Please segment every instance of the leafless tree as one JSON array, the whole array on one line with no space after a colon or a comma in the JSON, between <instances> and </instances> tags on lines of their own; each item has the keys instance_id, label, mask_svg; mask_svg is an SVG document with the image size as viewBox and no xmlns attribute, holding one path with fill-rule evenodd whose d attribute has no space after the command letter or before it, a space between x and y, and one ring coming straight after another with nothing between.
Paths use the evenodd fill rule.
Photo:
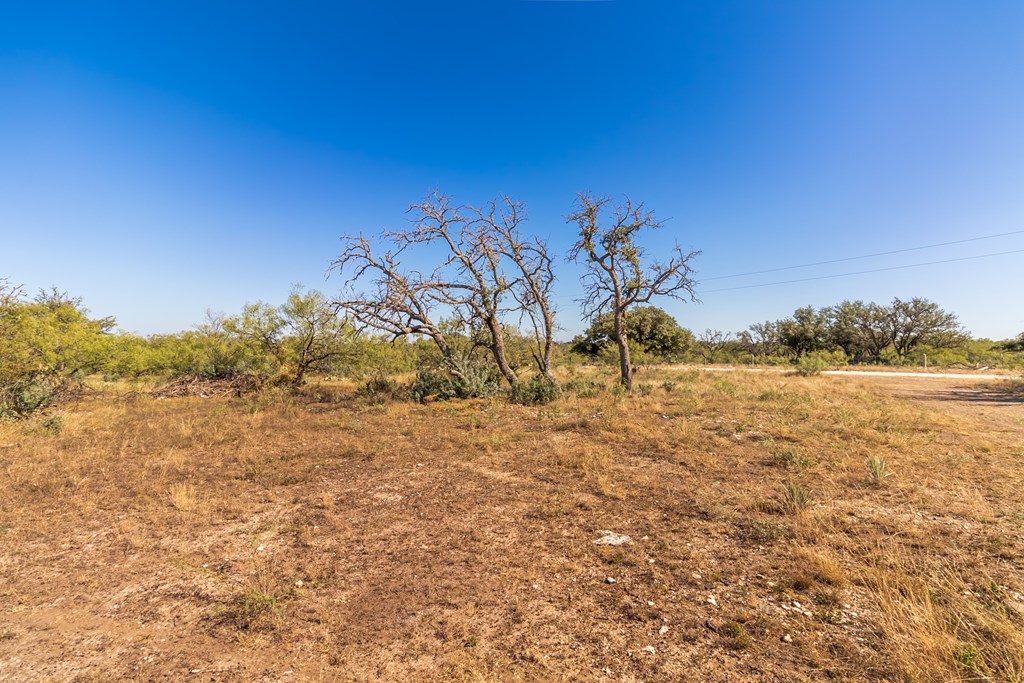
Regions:
<instances>
[{"instance_id":1,"label":"leafless tree","mask_svg":"<svg viewBox=\"0 0 1024 683\"><path fill-rule=\"evenodd\" d=\"M440 327L434 320L432 313L431 284L420 272L403 270L399 259L406 245L392 245L383 254L377 255L369 241L362 236L344 237L345 247L339 257L332 262L331 271L336 270L346 276L345 290L350 296L334 303L337 308L349 314L360 326L389 334L393 340L412 335L423 335L432 339L447 361L452 360L452 349Z\"/></svg>"},{"instance_id":2,"label":"leafless tree","mask_svg":"<svg viewBox=\"0 0 1024 683\"><path fill-rule=\"evenodd\" d=\"M716 353L721 350L731 341L732 337L731 333L726 333L719 330L707 329L697 336L698 349L703 359L708 363L713 363Z\"/></svg>"},{"instance_id":3,"label":"leafless tree","mask_svg":"<svg viewBox=\"0 0 1024 683\"><path fill-rule=\"evenodd\" d=\"M519 229L526 218L525 208L520 202L503 196L499 201L491 201L484 210L473 210L484 235L494 243L494 247L509 264L508 268L512 272L508 291L517 304L520 328L529 323L533 344L531 351L539 372L550 380L555 381L551 371L555 328L555 310L551 302L551 292L555 279L552 259L545 242L538 238L524 235Z\"/></svg>"},{"instance_id":4,"label":"leafless tree","mask_svg":"<svg viewBox=\"0 0 1024 683\"><path fill-rule=\"evenodd\" d=\"M23 293L22 287L11 284L8 278L0 277L0 306L12 304L19 300Z\"/></svg>"},{"instance_id":5,"label":"leafless tree","mask_svg":"<svg viewBox=\"0 0 1024 683\"><path fill-rule=\"evenodd\" d=\"M683 252L677 245L672 251L667 261L650 260L636 239L646 231L663 226L642 203L633 204L627 196L621 204L612 206L612 200L605 196L595 198L589 193L579 193L573 212L566 217L567 222L577 222L580 237L569 253L569 259L578 262L583 261L587 269L584 279L583 313L590 320L608 310L613 320L613 338L619 350L621 382L628 390L632 390L634 368L631 364L629 345L624 322L632 306L649 302L656 297L667 297L695 301L693 273L690 263L700 253L696 251Z\"/></svg>"},{"instance_id":6,"label":"leafless tree","mask_svg":"<svg viewBox=\"0 0 1024 683\"><path fill-rule=\"evenodd\" d=\"M380 238L392 248L378 258L365 238L348 238L346 249L331 267L349 271L348 291L357 291L367 276L374 290L336 303L363 325L388 332L395 337L422 333L432 338L448 361L452 358L451 347L431 315L439 309L451 315L460 328L473 331L476 343L487 348L497 367L509 384L515 384L519 378L507 351L505 326L514 314L531 322L536 347L534 354L539 370L549 376L553 346L554 314L549 295L554 278L547 247L540 239L525 237L520 230L526 214L521 203L505 197L487 204L484 209L454 205L449 197L437 192L409 208L413 218L405 229L384 231ZM441 246L443 259L429 274L403 271L397 259L408 249Z\"/></svg>"}]
</instances>

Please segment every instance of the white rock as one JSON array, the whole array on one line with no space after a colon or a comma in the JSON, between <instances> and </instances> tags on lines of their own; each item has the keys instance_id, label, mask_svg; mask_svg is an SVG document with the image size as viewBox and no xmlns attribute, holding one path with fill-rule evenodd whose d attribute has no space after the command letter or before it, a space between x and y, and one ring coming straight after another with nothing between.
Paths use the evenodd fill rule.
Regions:
<instances>
[{"instance_id":1,"label":"white rock","mask_svg":"<svg viewBox=\"0 0 1024 683\"><path fill-rule=\"evenodd\" d=\"M594 544L602 545L619 546L632 543L633 542L630 536L623 534L619 534L615 532L607 530L599 530L598 533L603 534L601 537L593 541Z\"/></svg>"},{"instance_id":2,"label":"white rock","mask_svg":"<svg viewBox=\"0 0 1024 683\"><path fill-rule=\"evenodd\" d=\"M647 647L642 648L642 651L653 655L653 654L657 653L654 647L650 645L646 646Z\"/></svg>"},{"instance_id":3,"label":"white rock","mask_svg":"<svg viewBox=\"0 0 1024 683\"><path fill-rule=\"evenodd\" d=\"M659 630L659 634L662 635L666 634L670 628L666 625L662 625L660 629Z\"/></svg>"},{"instance_id":4,"label":"white rock","mask_svg":"<svg viewBox=\"0 0 1024 683\"><path fill-rule=\"evenodd\" d=\"M713 595L709 595L706 600L707 603L712 605L717 606L718 604L716 597Z\"/></svg>"},{"instance_id":5,"label":"white rock","mask_svg":"<svg viewBox=\"0 0 1024 683\"><path fill-rule=\"evenodd\" d=\"M295 586L301 588L304 584L303 580L301 579L297 579L295 583Z\"/></svg>"},{"instance_id":6,"label":"white rock","mask_svg":"<svg viewBox=\"0 0 1024 683\"><path fill-rule=\"evenodd\" d=\"M613 584L617 582L615 578L613 577L607 577L605 581L609 584Z\"/></svg>"},{"instance_id":7,"label":"white rock","mask_svg":"<svg viewBox=\"0 0 1024 683\"><path fill-rule=\"evenodd\" d=\"M788 643L792 643L793 639L791 635L787 634L786 634L782 637L782 641Z\"/></svg>"}]
</instances>

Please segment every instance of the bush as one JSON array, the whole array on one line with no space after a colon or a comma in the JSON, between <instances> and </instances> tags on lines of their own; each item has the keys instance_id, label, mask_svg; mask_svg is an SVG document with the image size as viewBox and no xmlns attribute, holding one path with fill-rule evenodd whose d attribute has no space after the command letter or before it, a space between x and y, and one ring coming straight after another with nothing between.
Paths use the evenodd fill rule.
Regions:
<instances>
[{"instance_id":1,"label":"bush","mask_svg":"<svg viewBox=\"0 0 1024 683\"><path fill-rule=\"evenodd\" d=\"M6 386L0 387L0 418L23 418L40 409L50 406L56 401L57 395L56 388L52 382L39 378L23 378Z\"/></svg>"},{"instance_id":2,"label":"bush","mask_svg":"<svg viewBox=\"0 0 1024 683\"><path fill-rule=\"evenodd\" d=\"M528 405L542 405L547 404L557 399L561 392L557 384L545 375L538 373L525 383L521 381L512 386L509 392L510 401L517 404Z\"/></svg>"},{"instance_id":3,"label":"bush","mask_svg":"<svg viewBox=\"0 0 1024 683\"><path fill-rule=\"evenodd\" d=\"M431 397L442 400L474 398L495 395L500 389L500 382L496 371L491 367L466 363L461 365L453 371L442 368L428 369L419 371L409 393L413 401L422 402Z\"/></svg>"},{"instance_id":4,"label":"bush","mask_svg":"<svg viewBox=\"0 0 1024 683\"><path fill-rule=\"evenodd\" d=\"M603 383L591 379L583 378L574 378L569 380L563 385L562 390L566 393L571 393L581 398L587 398L596 396L607 389Z\"/></svg>"},{"instance_id":5,"label":"bush","mask_svg":"<svg viewBox=\"0 0 1024 683\"><path fill-rule=\"evenodd\" d=\"M846 355L839 351L835 352L819 351L815 351L803 355L798 358L796 362L796 371L802 376L809 376L818 375L822 372L837 366L847 365Z\"/></svg>"},{"instance_id":6,"label":"bush","mask_svg":"<svg viewBox=\"0 0 1024 683\"><path fill-rule=\"evenodd\" d=\"M635 385L634 390L635 393L640 396L648 396L652 394L654 389L654 386L648 383L639 383Z\"/></svg>"},{"instance_id":7,"label":"bush","mask_svg":"<svg viewBox=\"0 0 1024 683\"><path fill-rule=\"evenodd\" d=\"M355 394L359 397L368 399L371 403L382 403L397 396L399 387L398 383L392 379L382 375L379 375L370 379L358 387Z\"/></svg>"}]
</instances>

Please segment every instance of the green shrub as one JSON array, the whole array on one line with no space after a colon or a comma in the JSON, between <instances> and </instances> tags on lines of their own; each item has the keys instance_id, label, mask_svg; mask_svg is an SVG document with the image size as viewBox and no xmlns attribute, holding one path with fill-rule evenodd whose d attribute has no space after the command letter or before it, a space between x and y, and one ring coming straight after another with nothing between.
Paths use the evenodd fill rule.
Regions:
<instances>
[{"instance_id":1,"label":"green shrub","mask_svg":"<svg viewBox=\"0 0 1024 683\"><path fill-rule=\"evenodd\" d=\"M634 386L634 393L640 396L648 396L652 394L654 390L654 386L652 384L644 383L639 383Z\"/></svg>"},{"instance_id":2,"label":"green shrub","mask_svg":"<svg viewBox=\"0 0 1024 683\"><path fill-rule=\"evenodd\" d=\"M802 376L814 376L819 374L836 366L846 364L846 356L840 352L834 352L816 351L800 356L796 362L796 372Z\"/></svg>"},{"instance_id":3,"label":"green shrub","mask_svg":"<svg viewBox=\"0 0 1024 683\"><path fill-rule=\"evenodd\" d=\"M57 399L57 388L54 383L45 379L32 377L33 378L21 378L5 386L0 387L0 418L23 418L38 410L52 405Z\"/></svg>"},{"instance_id":4,"label":"green shrub","mask_svg":"<svg viewBox=\"0 0 1024 683\"><path fill-rule=\"evenodd\" d=\"M474 398L495 395L500 389L500 381L496 371L492 367L465 363L452 370L441 368L426 369L418 372L410 391L411 398L419 403L430 397L442 400Z\"/></svg>"},{"instance_id":5,"label":"green shrub","mask_svg":"<svg viewBox=\"0 0 1024 683\"><path fill-rule=\"evenodd\" d=\"M603 383L587 378L573 378L563 384L562 389L564 393L570 393L582 398L588 398L596 396L607 389Z\"/></svg>"},{"instance_id":6,"label":"green shrub","mask_svg":"<svg viewBox=\"0 0 1024 683\"><path fill-rule=\"evenodd\" d=\"M382 375L378 375L368 380L358 387L356 391L357 396L368 400L373 403L382 403L395 397L398 393L398 383L392 379Z\"/></svg>"},{"instance_id":7,"label":"green shrub","mask_svg":"<svg viewBox=\"0 0 1024 683\"><path fill-rule=\"evenodd\" d=\"M63 427L63 418L58 414L53 414L43 420L39 424L39 428L44 431L51 434L59 434Z\"/></svg>"},{"instance_id":8,"label":"green shrub","mask_svg":"<svg viewBox=\"0 0 1024 683\"><path fill-rule=\"evenodd\" d=\"M509 398L512 403L527 405L542 405L550 403L558 398L561 392L557 384L545 375L538 373L525 383L521 381L512 386L509 392Z\"/></svg>"}]
</instances>

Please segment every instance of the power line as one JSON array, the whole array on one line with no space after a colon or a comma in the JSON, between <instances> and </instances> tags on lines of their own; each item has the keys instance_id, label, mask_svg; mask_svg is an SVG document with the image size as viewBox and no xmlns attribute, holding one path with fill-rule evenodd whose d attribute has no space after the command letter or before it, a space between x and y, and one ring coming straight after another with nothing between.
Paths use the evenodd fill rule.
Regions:
<instances>
[{"instance_id":1,"label":"power line","mask_svg":"<svg viewBox=\"0 0 1024 683\"><path fill-rule=\"evenodd\" d=\"M866 274L948 263L1020 253L1024 253L1024 249L1013 250L942 260L867 270L812 277L781 281L708 290L699 293L704 294L763 287L835 278L855 275Z\"/></svg>"},{"instance_id":2,"label":"power line","mask_svg":"<svg viewBox=\"0 0 1024 683\"><path fill-rule=\"evenodd\" d=\"M782 271L870 258L881 256L965 243L1013 235L1022 234L1024 230L1008 232L933 244L857 256L821 261L812 263L746 272L737 274L702 278L702 282L715 280L735 278L758 274L762 274Z\"/></svg>"}]
</instances>

